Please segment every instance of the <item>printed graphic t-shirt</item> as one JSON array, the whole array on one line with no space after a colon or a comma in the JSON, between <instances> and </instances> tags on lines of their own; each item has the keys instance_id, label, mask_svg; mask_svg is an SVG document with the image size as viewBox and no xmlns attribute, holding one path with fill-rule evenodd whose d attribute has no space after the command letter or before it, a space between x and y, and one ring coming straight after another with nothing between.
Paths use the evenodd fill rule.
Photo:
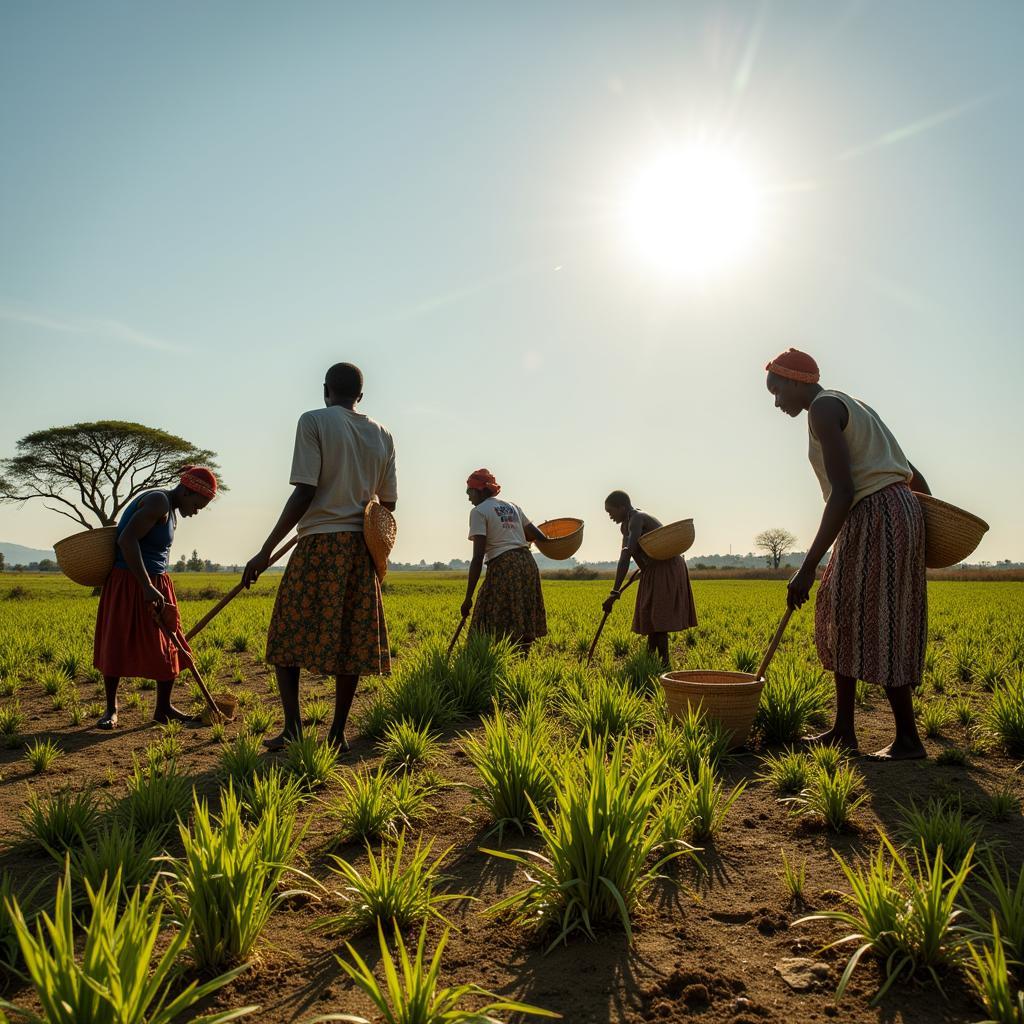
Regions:
<instances>
[{"instance_id":1,"label":"printed graphic t-shirt","mask_svg":"<svg viewBox=\"0 0 1024 1024\"><path fill-rule=\"evenodd\" d=\"M487 562L511 550L529 547L524 528L531 523L518 506L499 497L492 497L486 499L471 510L469 522L469 539L479 536L486 536L485 558Z\"/></svg>"},{"instance_id":2,"label":"printed graphic t-shirt","mask_svg":"<svg viewBox=\"0 0 1024 1024\"><path fill-rule=\"evenodd\" d=\"M312 503L296 528L299 535L362 531L364 508L376 494L382 502L397 502L397 486L394 442L389 432L369 417L340 406L331 406L303 413L298 422L290 478L292 484L315 485L316 491Z\"/></svg>"}]
</instances>

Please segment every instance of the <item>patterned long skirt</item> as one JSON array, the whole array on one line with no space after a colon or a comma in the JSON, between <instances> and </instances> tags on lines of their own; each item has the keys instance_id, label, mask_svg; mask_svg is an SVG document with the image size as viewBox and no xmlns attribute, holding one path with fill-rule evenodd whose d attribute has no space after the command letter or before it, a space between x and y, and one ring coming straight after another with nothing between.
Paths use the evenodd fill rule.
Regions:
<instances>
[{"instance_id":1,"label":"patterned long skirt","mask_svg":"<svg viewBox=\"0 0 1024 1024\"><path fill-rule=\"evenodd\" d=\"M136 677L160 681L174 680L180 667L177 649L153 619L152 606L145 599L142 586L128 569L114 567L104 584L99 601L94 642L94 666L107 677ZM169 574L159 573L151 577L154 587L161 592L171 612L167 617L175 629L180 628L175 592Z\"/></svg>"},{"instance_id":2,"label":"patterned long skirt","mask_svg":"<svg viewBox=\"0 0 1024 1024\"><path fill-rule=\"evenodd\" d=\"M853 507L839 535L817 591L815 610L815 642L823 667L838 674L888 687L918 686L922 683L927 633L927 621L924 522L919 503L907 484L895 484L866 497Z\"/></svg>"},{"instance_id":3,"label":"patterned long skirt","mask_svg":"<svg viewBox=\"0 0 1024 1024\"><path fill-rule=\"evenodd\" d=\"M390 671L390 652L380 586L361 531L306 535L300 538L278 590L269 628L266 659L275 666L298 667L322 674L339 675L384 674Z\"/></svg>"},{"instance_id":4,"label":"patterned long skirt","mask_svg":"<svg viewBox=\"0 0 1024 1024\"><path fill-rule=\"evenodd\" d=\"M519 548L500 555L487 563L487 571L474 607L470 629L498 636L508 636L517 642L529 642L548 633L539 571L535 560L527 548Z\"/></svg>"},{"instance_id":5,"label":"patterned long skirt","mask_svg":"<svg viewBox=\"0 0 1024 1024\"><path fill-rule=\"evenodd\" d=\"M691 586L685 561L681 556L665 560L659 560L643 557L632 626L632 632L645 636L653 633L681 631L698 625Z\"/></svg>"}]
</instances>

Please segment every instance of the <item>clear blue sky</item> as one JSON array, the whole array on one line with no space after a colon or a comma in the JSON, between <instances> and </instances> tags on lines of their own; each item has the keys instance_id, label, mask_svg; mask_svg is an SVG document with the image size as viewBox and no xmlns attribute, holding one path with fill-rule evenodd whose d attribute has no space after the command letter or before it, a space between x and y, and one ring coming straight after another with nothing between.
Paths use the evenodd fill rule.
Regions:
<instances>
[{"instance_id":1,"label":"clear blue sky","mask_svg":"<svg viewBox=\"0 0 1024 1024\"><path fill-rule=\"evenodd\" d=\"M33 428L95 418L140 419L217 450L231 493L180 530L178 545L224 561L244 561L261 543L285 497L295 418L320 402L324 367L351 359L367 373L365 410L392 428L400 451L399 559L468 556L464 476L486 464L533 519L572 514L588 520L583 558L612 558L619 538L602 512L603 494L619 486L662 519L696 518L696 552L748 551L758 529L783 524L808 543L822 507L806 454L806 426L775 411L763 385L764 360L792 343L817 355L827 384L861 396L882 414L939 496L974 509L993 525L976 558L1024 558L1022 447L1024 168L1024 5L1017 2L533 3L5 3L0 10L0 395L0 453ZM755 243L737 264L699 282L665 274L637 252L620 213L631 182L658 157L699 137L737 153L759 193L762 215ZM37 506L0 509L0 539L46 547L72 525Z\"/></svg>"}]
</instances>

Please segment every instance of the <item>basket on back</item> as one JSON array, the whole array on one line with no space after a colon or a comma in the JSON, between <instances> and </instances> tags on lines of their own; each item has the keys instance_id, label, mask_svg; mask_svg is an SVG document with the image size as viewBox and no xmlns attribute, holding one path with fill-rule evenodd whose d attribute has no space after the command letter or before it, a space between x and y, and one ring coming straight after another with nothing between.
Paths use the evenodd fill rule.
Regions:
<instances>
[{"instance_id":1,"label":"basket on back","mask_svg":"<svg viewBox=\"0 0 1024 1024\"><path fill-rule=\"evenodd\" d=\"M101 587L113 568L116 555L116 525L82 531L56 542L54 547L57 563L64 574L73 581L81 585L92 587Z\"/></svg>"},{"instance_id":2,"label":"basket on back","mask_svg":"<svg viewBox=\"0 0 1024 1024\"><path fill-rule=\"evenodd\" d=\"M974 515L951 504L922 493L915 492L922 509L925 525L925 563L927 568L945 568L962 562L976 549L989 527L985 521Z\"/></svg>"},{"instance_id":3,"label":"basket on back","mask_svg":"<svg viewBox=\"0 0 1024 1024\"><path fill-rule=\"evenodd\" d=\"M693 518L667 524L640 537L639 544L644 553L654 560L667 560L682 554L692 546L695 538Z\"/></svg>"},{"instance_id":4,"label":"basket on back","mask_svg":"<svg viewBox=\"0 0 1024 1024\"><path fill-rule=\"evenodd\" d=\"M536 546L541 553L552 560L565 560L575 554L582 544L584 522L580 519L568 517L550 520L538 525L537 529L550 539L543 541L535 541Z\"/></svg>"},{"instance_id":5,"label":"basket on back","mask_svg":"<svg viewBox=\"0 0 1024 1024\"><path fill-rule=\"evenodd\" d=\"M381 505L376 495L364 508L364 540L373 560L376 573L379 580L383 580L388 570L388 561L397 536L397 523L393 514Z\"/></svg>"}]
</instances>

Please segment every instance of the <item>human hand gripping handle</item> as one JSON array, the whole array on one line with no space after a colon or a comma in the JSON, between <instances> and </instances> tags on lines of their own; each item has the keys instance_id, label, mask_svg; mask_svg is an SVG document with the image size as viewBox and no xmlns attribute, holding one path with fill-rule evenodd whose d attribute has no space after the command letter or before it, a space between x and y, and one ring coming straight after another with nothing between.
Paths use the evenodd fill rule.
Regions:
<instances>
[{"instance_id":1,"label":"human hand gripping handle","mask_svg":"<svg viewBox=\"0 0 1024 1024\"><path fill-rule=\"evenodd\" d=\"M814 565L808 566L806 562L791 578L787 587L787 605L790 610L799 609L808 599L815 580Z\"/></svg>"}]
</instances>

